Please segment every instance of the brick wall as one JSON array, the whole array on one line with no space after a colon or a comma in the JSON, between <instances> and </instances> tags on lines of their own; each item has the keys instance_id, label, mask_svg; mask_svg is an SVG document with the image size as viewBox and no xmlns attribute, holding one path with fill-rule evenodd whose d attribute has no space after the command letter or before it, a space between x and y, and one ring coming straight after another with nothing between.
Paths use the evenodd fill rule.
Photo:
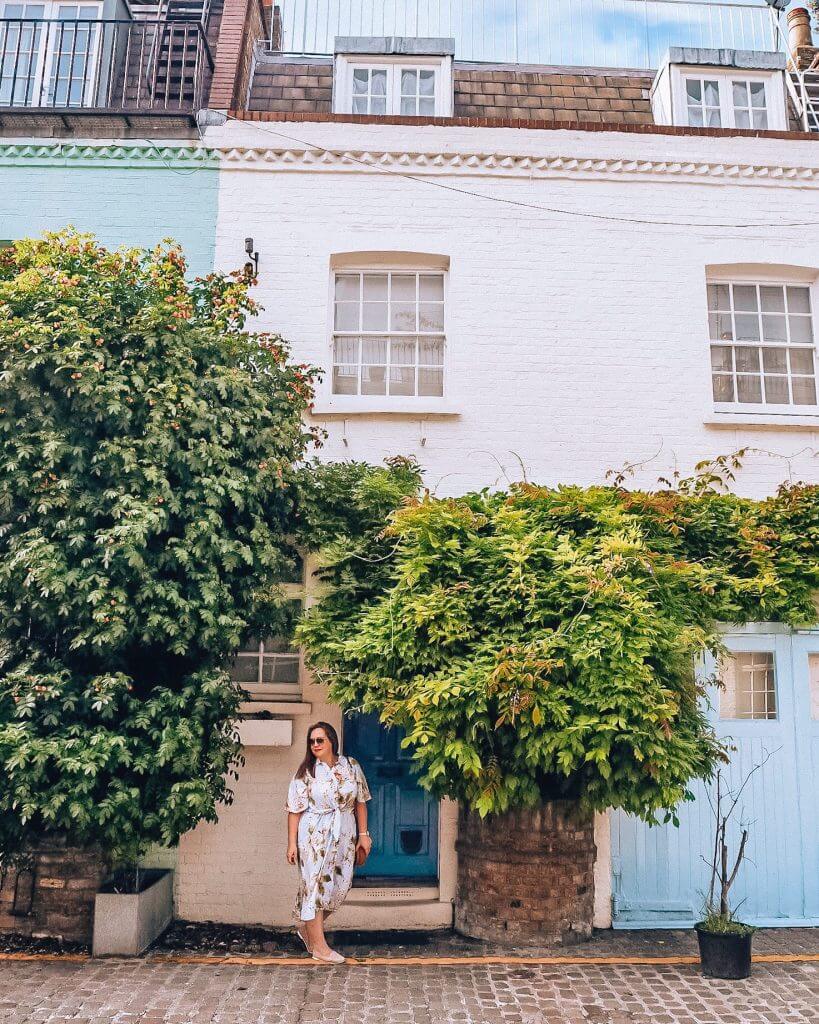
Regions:
<instances>
[{"instance_id":1,"label":"brick wall","mask_svg":"<svg viewBox=\"0 0 819 1024\"><path fill-rule=\"evenodd\" d=\"M454 116L509 117L543 120L644 124L653 124L649 95L653 74L573 74L530 70L479 68L460 68L456 63L454 73Z\"/></svg>"},{"instance_id":2,"label":"brick wall","mask_svg":"<svg viewBox=\"0 0 819 1024\"><path fill-rule=\"evenodd\" d=\"M212 109L226 109L245 105L253 65L256 43L269 35L269 9L264 6L261 0L225 0L220 23L214 70L208 104Z\"/></svg>"},{"instance_id":3,"label":"brick wall","mask_svg":"<svg viewBox=\"0 0 819 1024\"><path fill-rule=\"evenodd\" d=\"M30 865L21 869L8 869L0 889L0 931L28 936L37 935L60 938L65 941L91 943L95 895L107 871L98 850L69 848L58 841L42 844L32 851Z\"/></svg>"},{"instance_id":4,"label":"brick wall","mask_svg":"<svg viewBox=\"0 0 819 1024\"><path fill-rule=\"evenodd\" d=\"M509 67L460 65L454 64L454 117L511 117L535 120L578 121L601 123L653 124L648 91L653 77L651 73L566 73L554 70L521 69ZM249 94L248 109L255 111L307 113L330 113L332 106L333 66L332 60L299 61L262 53L258 57Z\"/></svg>"},{"instance_id":5,"label":"brick wall","mask_svg":"<svg viewBox=\"0 0 819 1024\"><path fill-rule=\"evenodd\" d=\"M456 930L475 938L518 944L574 944L591 938L594 909L594 869L595 853L593 813L581 811L573 801L553 801L531 811L518 811L483 819L475 813L461 811L459 820L458 857L458 891L455 908Z\"/></svg>"},{"instance_id":6,"label":"brick wall","mask_svg":"<svg viewBox=\"0 0 819 1024\"><path fill-rule=\"evenodd\" d=\"M331 61L303 63L280 61L271 62L261 59L255 66L248 104L248 109L257 111L315 113L330 113L332 104L333 66Z\"/></svg>"}]
</instances>

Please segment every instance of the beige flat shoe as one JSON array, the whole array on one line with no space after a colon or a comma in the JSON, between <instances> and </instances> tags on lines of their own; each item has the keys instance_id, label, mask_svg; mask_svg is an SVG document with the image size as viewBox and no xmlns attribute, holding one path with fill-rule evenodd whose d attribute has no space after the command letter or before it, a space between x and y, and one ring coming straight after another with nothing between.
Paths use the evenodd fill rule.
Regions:
<instances>
[{"instance_id":1,"label":"beige flat shoe","mask_svg":"<svg viewBox=\"0 0 819 1024\"><path fill-rule=\"evenodd\" d=\"M340 964L346 962L346 958L335 951L331 951L329 956L324 956L314 953L311 954L313 960L324 963L333 964Z\"/></svg>"}]
</instances>

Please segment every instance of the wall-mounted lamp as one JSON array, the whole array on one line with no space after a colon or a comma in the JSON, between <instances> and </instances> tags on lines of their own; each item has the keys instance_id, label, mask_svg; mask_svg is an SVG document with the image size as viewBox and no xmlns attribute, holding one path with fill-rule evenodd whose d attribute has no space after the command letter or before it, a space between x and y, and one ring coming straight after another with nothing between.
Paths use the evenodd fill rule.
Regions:
<instances>
[{"instance_id":1,"label":"wall-mounted lamp","mask_svg":"<svg viewBox=\"0 0 819 1024\"><path fill-rule=\"evenodd\" d=\"M259 252L254 250L254 241L252 237L247 237L245 240L245 252L249 258L244 267L245 273L249 276L258 276L259 256Z\"/></svg>"}]
</instances>

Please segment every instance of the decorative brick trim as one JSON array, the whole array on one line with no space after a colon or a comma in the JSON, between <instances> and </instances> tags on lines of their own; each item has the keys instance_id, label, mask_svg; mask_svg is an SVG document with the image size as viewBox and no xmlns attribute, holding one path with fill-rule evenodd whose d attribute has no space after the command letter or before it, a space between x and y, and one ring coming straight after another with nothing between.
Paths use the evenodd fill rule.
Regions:
<instances>
[{"instance_id":1,"label":"decorative brick trim","mask_svg":"<svg viewBox=\"0 0 819 1024\"><path fill-rule=\"evenodd\" d=\"M0 147L0 166L99 166L128 168L181 169L189 171L197 169L219 170L219 152L202 146L169 146L121 145L115 144L95 145L58 142L36 143L3 143Z\"/></svg>"},{"instance_id":2,"label":"decorative brick trim","mask_svg":"<svg viewBox=\"0 0 819 1024\"><path fill-rule=\"evenodd\" d=\"M734 184L739 180L744 184L784 186L795 184L801 188L819 185L819 167L789 166L696 161L590 157L565 155L537 157L522 154L383 151L352 149L315 149L260 147L220 147L219 152L224 166L240 166L244 169L283 172L325 171L334 172L367 173L367 169L400 172L428 177L441 175L542 178L546 177L609 178L626 176L632 179L646 180L664 177L689 179L708 184Z\"/></svg>"},{"instance_id":3,"label":"decorative brick trim","mask_svg":"<svg viewBox=\"0 0 819 1024\"><path fill-rule=\"evenodd\" d=\"M253 52L255 42L268 34L269 8L265 8L261 0L226 0L221 20L214 70L209 99L209 106L214 109L225 109L246 102L247 91L252 72Z\"/></svg>"},{"instance_id":4,"label":"decorative brick trim","mask_svg":"<svg viewBox=\"0 0 819 1024\"><path fill-rule=\"evenodd\" d=\"M269 112L229 109L229 114L236 119L253 122L286 123L338 123L407 125L453 127L506 128L538 130L566 130L592 132L622 132L634 134L722 138L737 137L799 141L819 141L819 133L742 129L702 128L624 123L601 123L569 120L565 121L496 117L430 117L384 116L304 112Z\"/></svg>"}]
</instances>

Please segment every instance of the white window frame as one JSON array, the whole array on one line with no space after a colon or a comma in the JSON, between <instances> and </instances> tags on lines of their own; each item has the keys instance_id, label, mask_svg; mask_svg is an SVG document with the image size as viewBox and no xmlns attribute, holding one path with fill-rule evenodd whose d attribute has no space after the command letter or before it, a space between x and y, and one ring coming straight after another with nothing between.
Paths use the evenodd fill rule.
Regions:
<instances>
[{"instance_id":1,"label":"white window frame","mask_svg":"<svg viewBox=\"0 0 819 1024\"><path fill-rule=\"evenodd\" d=\"M735 68L718 68L706 65L675 65L671 65L671 80L673 124L685 127L701 127L689 125L686 83L688 79L713 80L718 82L721 129L737 129L733 99L733 83L748 83L755 82L764 84L767 119L767 127L763 129L751 127L745 130L766 131L788 130L788 118L783 73L775 70L769 71Z\"/></svg>"},{"instance_id":2,"label":"white window frame","mask_svg":"<svg viewBox=\"0 0 819 1024\"><path fill-rule=\"evenodd\" d=\"M249 696L251 701L275 701L298 702L302 700L304 669L303 651L299 648L293 647L291 652L265 653L263 640L251 648L243 648L236 654L246 660L257 657L257 677L255 682L236 682ZM265 658L287 657L291 659L298 654L298 675L296 683L278 682L262 682L263 666ZM280 589L286 600L301 602L303 612L311 603L308 591L309 570L306 557L302 562L302 582L280 584Z\"/></svg>"},{"instance_id":3,"label":"white window frame","mask_svg":"<svg viewBox=\"0 0 819 1024\"><path fill-rule=\"evenodd\" d=\"M414 116L401 114L401 72L405 70L433 70L435 74L434 96L435 100L434 114L417 116L450 117L453 112L452 56L438 55L434 56L378 55L349 55L337 54L335 60L333 95L333 109L335 113L353 113L353 76L356 69L386 70L387 76L386 113L368 116Z\"/></svg>"},{"instance_id":4,"label":"white window frame","mask_svg":"<svg viewBox=\"0 0 819 1024\"><path fill-rule=\"evenodd\" d=\"M739 272L733 273L708 274L706 281L705 304L705 317L707 345L708 387L714 413L737 413L745 416L784 419L791 417L819 416L819 305L819 282L782 275L745 274ZM808 405L760 402L719 402L713 399L713 372L711 362L711 349L713 345L721 345L720 341L711 339L707 291L707 286L728 284L807 288L809 292L813 332L814 376L817 392L817 403ZM791 348L789 343L764 343L760 339L759 343L749 342L749 346L758 348L773 347ZM723 342L724 347L737 348L736 338ZM790 380L793 375L789 372L788 376L790 393ZM760 376L764 376L764 370L760 366Z\"/></svg>"},{"instance_id":5,"label":"white window frame","mask_svg":"<svg viewBox=\"0 0 819 1024\"><path fill-rule=\"evenodd\" d=\"M22 80L31 84L23 87L28 96L28 102L22 105L40 107L39 99L44 101L43 106L55 109L78 109L88 106L96 93L99 51L102 40L102 27L99 23L103 16L103 5L101 0L43 0L29 3L24 0L14 3L10 0L3 0L0 4L0 17L8 17L7 11L10 6L40 6L44 8L42 19L43 27L38 36L31 61L30 73L26 80L18 78L14 85L15 93ZM82 93L78 102L71 102L67 94L67 102L59 105L54 102L58 83L56 76L61 58L74 52L75 44L66 40L58 25L61 10L67 7L77 7L78 19L68 19L73 26L72 31L77 32L77 22L89 22L87 46L83 68ZM95 15L90 18L79 18L79 8L95 8ZM74 79L73 68L67 80L70 86ZM61 54L57 50L58 39L64 46ZM1 56L5 46L6 31L0 49Z\"/></svg>"},{"instance_id":6,"label":"white window frame","mask_svg":"<svg viewBox=\"0 0 819 1024\"><path fill-rule=\"evenodd\" d=\"M382 413L415 416L458 416L459 410L454 394L451 371L452 351L452 323L450 301L450 270L448 257L426 253L352 252L335 254L331 257L327 285L326 314L327 332L323 365L330 367L318 387L312 413L317 417L354 416ZM389 273L443 273L444 293L444 319L443 396L338 395L332 393L335 325L335 279L337 274L352 273Z\"/></svg>"}]
</instances>

